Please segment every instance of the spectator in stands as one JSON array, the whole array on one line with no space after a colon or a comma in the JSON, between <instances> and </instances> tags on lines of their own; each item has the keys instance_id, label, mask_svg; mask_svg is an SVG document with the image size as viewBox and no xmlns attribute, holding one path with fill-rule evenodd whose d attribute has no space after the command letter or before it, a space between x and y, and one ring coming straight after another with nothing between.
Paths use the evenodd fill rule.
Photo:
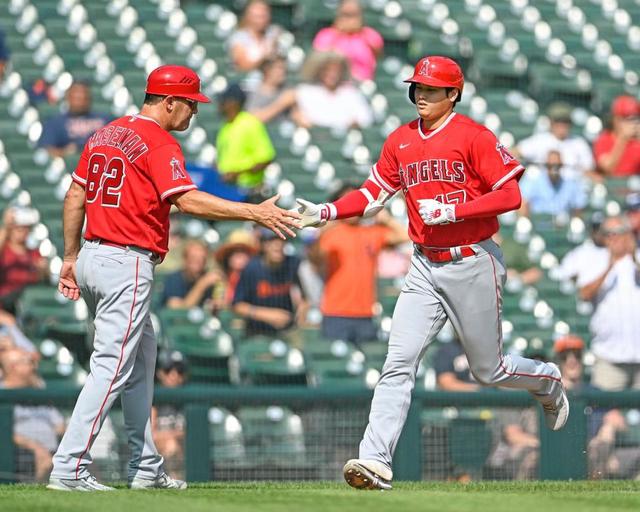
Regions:
<instances>
[{"instance_id":1,"label":"spectator in stands","mask_svg":"<svg viewBox=\"0 0 640 512\"><path fill-rule=\"evenodd\" d=\"M602 226L609 257L590 261L590 265L580 274L577 282L580 298L594 303L594 311L590 323L592 342L591 348L596 358L592 373L592 382L596 387L606 390L640 389L640 308L640 269L638 265L640 255L633 232L627 219L623 217L607 217Z\"/></svg>"},{"instance_id":2,"label":"spectator in stands","mask_svg":"<svg viewBox=\"0 0 640 512\"><path fill-rule=\"evenodd\" d=\"M572 177L564 177L562 170L564 166L561 153L556 150L552 150L545 156L545 162L542 168L533 167L529 168L520 182L520 186L523 200L520 213L526 216L530 214L538 214L561 215L579 214L587 204L587 195L582 182Z\"/></svg>"},{"instance_id":3,"label":"spectator in stands","mask_svg":"<svg viewBox=\"0 0 640 512\"><path fill-rule=\"evenodd\" d=\"M605 239L601 227L604 220L604 216L601 212L597 211L591 215L590 224L590 237L586 239L583 243L569 251L563 258L560 267L560 272L559 277L564 280L568 280L575 281L580 279L580 274L584 271L590 269L592 261L601 260L608 261L609 256L609 252L605 245Z\"/></svg>"},{"instance_id":4,"label":"spectator in stands","mask_svg":"<svg viewBox=\"0 0 640 512\"><path fill-rule=\"evenodd\" d=\"M507 269L507 279L519 281L522 285L531 285L539 281L544 275L540 268L529 256L527 247L519 243L511 237L503 238L499 231L491 238L501 247Z\"/></svg>"},{"instance_id":5,"label":"spectator in stands","mask_svg":"<svg viewBox=\"0 0 640 512\"><path fill-rule=\"evenodd\" d=\"M636 192L628 194L625 199L626 213L637 241L640 242L640 193Z\"/></svg>"},{"instance_id":6,"label":"spectator in stands","mask_svg":"<svg viewBox=\"0 0 640 512\"><path fill-rule=\"evenodd\" d=\"M257 200L262 200L260 190L264 177L264 170L274 159L276 155L273 145L264 124L251 114L243 110L246 99L246 95L238 84L230 84L224 92L219 96L219 108L225 120L219 131L216 141L217 151L217 168L225 182L235 184L246 191Z\"/></svg>"},{"instance_id":7,"label":"spectator in stands","mask_svg":"<svg viewBox=\"0 0 640 512\"><path fill-rule=\"evenodd\" d=\"M184 447L185 417L180 408L171 404L153 406L151 418L153 440L160 454L164 457L166 469L179 478L183 478L184 464ZM157 355L156 374L157 381L161 387L170 388L182 387L187 382L187 366L185 358L182 353L176 350L164 350Z\"/></svg>"},{"instance_id":8,"label":"spectator in stands","mask_svg":"<svg viewBox=\"0 0 640 512\"><path fill-rule=\"evenodd\" d=\"M608 176L626 176L640 173L640 101L632 96L619 96L613 102L611 108L611 128L603 131L594 143L594 153L598 168L602 173Z\"/></svg>"},{"instance_id":9,"label":"spectator in stands","mask_svg":"<svg viewBox=\"0 0 640 512\"><path fill-rule=\"evenodd\" d=\"M268 335L280 334L297 324L302 323L306 315L307 307L302 293L298 275L299 259L295 256L286 255L284 241L268 230L260 228L261 254L253 258L244 269L237 284L233 304L235 313L246 320L246 336L263 334Z\"/></svg>"},{"instance_id":10,"label":"spectator in stands","mask_svg":"<svg viewBox=\"0 0 640 512\"><path fill-rule=\"evenodd\" d=\"M5 73L9 60L10 56L10 52L8 47L6 43L6 38L4 30L0 27L0 82L2 82L4 78Z\"/></svg>"},{"instance_id":11,"label":"spectator in stands","mask_svg":"<svg viewBox=\"0 0 640 512\"><path fill-rule=\"evenodd\" d=\"M162 262L156 266L155 272L159 274L168 274L177 271L182 268L184 247L188 241L183 235L182 218L181 214L173 212L170 216L170 226L168 242L168 252Z\"/></svg>"},{"instance_id":12,"label":"spectator in stands","mask_svg":"<svg viewBox=\"0 0 640 512\"><path fill-rule=\"evenodd\" d=\"M183 252L183 269L168 275L164 281L163 297L162 302L164 306L173 309L186 309L194 307L209 307L212 299L213 287L222 281L222 274L216 269L208 269L209 251L205 243L198 240L191 240L185 246Z\"/></svg>"},{"instance_id":13,"label":"spectator in stands","mask_svg":"<svg viewBox=\"0 0 640 512\"><path fill-rule=\"evenodd\" d=\"M376 300L376 280L377 262L381 249L386 246L393 246L406 242L408 238L406 227L394 219L388 211L383 210L375 218L376 224L365 223L358 217L341 220L332 223L321 235L317 244L317 253L314 257L318 259L325 276L325 285L321 305L323 335L330 339L342 339L356 343L377 340L377 331L373 318L373 307ZM331 202L358 188L350 184L344 184L330 198Z\"/></svg>"},{"instance_id":14,"label":"spectator in stands","mask_svg":"<svg viewBox=\"0 0 640 512\"><path fill-rule=\"evenodd\" d=\"M342 54L349 60L352 78L360 81L374 79L377 61L382 53L384 42L382 37L377 31L370 27L364 26L362 8L358 0L341 0L337 8L336 17L332 26L320 30L313 40L313 49L320 51L334 51Z\"/></svg>"},{"instance_id":15,"label":"spectator in stands","mask_svg":"<svg viewBox=\"0 0 640 512\"><path fill-rule=\"evenodd\" d=\"M572 124L571 115L572 109L569 105L562 103L555 103L549 107L547 114L550 120L550 130L535 134L519 142L515 149L523 163L528 164L543 165L546 161L547 156L551 150L559 151L564 165L563 170L565 177L579 180L592 175L595 166L592 152L590 146L584 138L571 134Z\"/></svg>"},{"instance_id":16,"label":"spectator in stands","mask_svg":"<svg viewBox=\"0 0 640 512\"><path fill-rule=\"evenodd\" d=\"M616 438L626 432L628 427L624 414L618 409L611 409L593 408L588 416L588 446L589 468L590 477L595 479L608 478L635 478L640 472L640 448L636 446L626 447L616 447ZM598 389L584 381L583 353L585 348L585 342L579 337L572 335L568 335L556 340L554 344L554 351L562 376L563 383L566 389L572 392Z\"/></svg>"},{"instance_id":17,"label":"spectator in stands","mask_svg":"<svg viewBox=\"0 0 640 512\"><path fill-rule=\"evenodd\" d=\"M444 391L475 391L479 389L478 385L471 374L466 356L458 338L457 337L450 342L440 344L434 357L433 365L436 375L436 380L437 388Z\"/></svg>"},{"instance_id":18,"label":"spectator in stands","mask_svg":"<svg viewBox=\"0 0 640 512\"><path fill-rule=\"evenodd\" d=\"M238 229L231 232L227 237L224 244L219 247L215 254L215 259L222 270L224 274L225 280L223 293L221 298L222 302L218 307L222 309L231 307L237 285L240 279L240 275L251 259L257 252L257 243L255 238L252 233L243 229Z\"/></svg>"},{"instance_id":19,"label":"spectator in stands","mask_svg":"<svg viewBox=\"0 0 640 512\"><path fill-rule=\"evenodd\" d=\"M331 52L316 52L311 55L304 64L301 75L304 82L296 88L296 105L292 111L292 119L299 125L307 128L314 126L344 130L354 127L366 128L373 123L373 115L370 107L362 93L352 84L347 81L349 76L348 63L342 55Z\"/></svg>"},{"instance_id":20,"label":"spectator in stands","mask_svg":"<svg viewBox=\"0 0 640 512\"><path fill-rule=\"evenodd\" d=\"M271 7L265 0L250 0L247 4L240 20L238 30L230 37L228 45L232 62L238 71L246 72L258 69L264 61L276 55L277 51L277 41L281 31L279 27L271 24Z\"/></svg>"},{"instance_id":21,"label":"spectator in stands","mask_svg":"<svg viewBox=\"0 0 640 512\"><path fill-rule=\"evenodd\" d=\"M57 448L59 436L63 434L65 425L63 417L57 409L47 406L32 406L14 405L13 441L18 450L18 465L26 452L33 457L35 478L38 481L46 481L52 466L52 455ZM3 375L0 387L7 389L42 387L42 381L37 373L34 359L30 353L18 348L11 348L2 352L0 363Z\"/></svg>"},{"instance_id":22,"label":"spectator in stands","mask_svg":"<svg viewBox=\"0 0 640 512\"><path fill-rule=\"evenodd\" d=\"M490 472L491 477L495 479L528 479L536 479L537 473L540 441L538 435L539 416L535 407L529 407L524 409L510 408L499 408L493 411L494 447L487 461L487 466ZM523 355L529 358L548 362L549 358L542 342L540 345L530 343Z\"/></svg>"},{"instance_id":23,"label":"spectator in stands","mask_svg":"<svg viewBox=\"0 0 640 512\"><path fill-rule=\"evenodd\" d=\"M317 252L316 246L321 230L317 228L307 228L300 231L298 235L304 245L305 256L300 263L298 274L304 294L309 304L309 307L319 312L322 300L324 289L324 278L320 264L321 264L315 256ZM319 324L319 318L312 321L312 323Z\"/></svg>"},{"instance_id":24,"label":"spectator in stands","mask_svg":"<svg viewBox=\"0 0 640 512\"><path fill-rule=\"evenodd\" d=\"M0 309L0 350L11 348L19 348L32 354L37 359L39 359L39 352L35 345L24 334L17 325L15 317L9 313Z\"/></svg>"},{"instance_id":25,"label":"spectator in stands","mask_svg":"<svg viewBox=\"0 0 640 512\"><path fill-rule=\"evenodd\" d=\"M248 95L246 110L264 123L268 123L285 119L285 114L292 108L295 103L295 89L286 87L287 71L287 62L285 58L281 56L275 56L264 61L261 67L263 75L262 81L255 90Z\"/></svg>"},{"instance_id":26,"label":"spectator in stands","mask_svg":"<svg viewBox=\"0 0 640 512\"><path fill-rule=\"evenodd\" d=\"M30 208L12 207L4 211L4 223L0 230L0 305L6 311L15 314L16 302L22 291L26 286L40 282L48 276L48 261L42 257L37 249L32 249L27 246L27 240L32 227L39 221L38 211Z\"/></svg>"},{"instance_id":27,"label":"spectator in stands","mask_svg":"<svg viewBox=\"0 0 640 512\"><path fill-rule=\"evenodd\" d=\"M96 113L91 110L92 105L91 90L87 82L76 81L68 89L66 95L68 110L49 119L44 123L39 145L47 149L52 156L62 156L80 152L89 137L96 131L110 122L110 118L107 114Z\"/></svg>"}]
</instances>

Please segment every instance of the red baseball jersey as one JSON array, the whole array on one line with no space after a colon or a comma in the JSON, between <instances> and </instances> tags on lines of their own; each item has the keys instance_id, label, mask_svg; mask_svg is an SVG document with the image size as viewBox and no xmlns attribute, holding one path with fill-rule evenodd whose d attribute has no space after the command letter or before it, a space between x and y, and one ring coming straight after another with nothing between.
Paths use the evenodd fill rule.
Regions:
<instances>
[{"instance_id":1,"label":"red baseball jersey","mask_svg":"<svg viewBox=\"0 0 640 512\"><path fill-rule=\"evenodd\" d=\"M98 131L87 141L77 167L72 176L73 180L85 188L86 198L85 204L87 221L85 236L87 240L100 239L124 245L134 245L164 255L168 249L169 215L171 204L169 199L172 195L196 188L185 169L183 153L176 139L151 118L139 115L119 118Z\"/></svg>"},{"instance_id":2,"label":"red baseball jersey","mask_svg":"<svg viewBox=\"0 0 640 512\"><path fill-rule=\"evenodd\" d=\"M415 120L400 127L391 134L384 143L379 160L373 167L369 179L391 194L402 189L405 195L409 220L409 234L414 243L432 247L448 247L475 243L490 237L499 229L497 217L475 218L460 220L450 224L430 226L425 225L419 213L419 200L432 199L448 204L467 202L498 188L514 177L518 178L524 168L507 150L488 129L463 115L453 112L440 127L431 131L423 131L420 120Z\"/></svg>"}]
</instances>

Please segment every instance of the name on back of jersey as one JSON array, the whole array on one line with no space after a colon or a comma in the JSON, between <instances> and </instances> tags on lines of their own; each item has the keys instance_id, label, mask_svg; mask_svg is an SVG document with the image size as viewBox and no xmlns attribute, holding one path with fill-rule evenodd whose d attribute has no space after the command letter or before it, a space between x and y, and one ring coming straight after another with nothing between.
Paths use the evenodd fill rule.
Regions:
<instances>
[{"instance_id":1,"label":"name on back of jersey","mask_svg":"<svg viewBox=\"0 0 640 512\"><path fill-rule=\"evenodd\" d=\"M141 156L148 152L148 147L145 143L141 141L141 137L132 129L120 126L111 125L99 130L89 138L88 143L89 149L92 150L96 147L101 146L110 146L121 150L129 162L133 163Z\"/></svg>"},{"instance_id":2,"label":"name on back of jersey","mask_svg":"<svg viewBox=\"0 0 640 512\"><path fill-rule=\"evenodd\" d=\"M399 169L399 175L402 185L405 190L422 183L435 181L455 183L465 183L467 178L465 173L464 162L456 160L452 161L444 159L429 159L407 164Z\"/></svg>"}]
</instances>

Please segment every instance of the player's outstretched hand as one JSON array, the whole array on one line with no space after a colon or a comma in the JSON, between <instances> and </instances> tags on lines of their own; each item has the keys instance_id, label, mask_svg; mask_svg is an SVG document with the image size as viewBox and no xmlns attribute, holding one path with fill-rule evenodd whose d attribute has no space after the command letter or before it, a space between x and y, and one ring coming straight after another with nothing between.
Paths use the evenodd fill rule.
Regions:
<instances>
[{"instance_id":1,"label":"player's outstretched hand","mask_svg":"<svg viewBox=\"0 0 640 512\"><path fill-rule=\"evenodd\" d=\"M419 206L419 212L425 224L430 225L435 225L444 224L456 221L455 210L455 205L442 203L433 199L418 200Z\"/></svg>"},{"instance_id":2,"label":"player's outstretched hand","mask_svg":"<svg viewBox=\"0 0 640 512\"><path fill-rule=\"evenodd\" d=\"M298 205L298 212L302 215L301 220L302 227L319 227L326 224L328 216L328 210L326 205L322 204L316 204L301 198L297 198L296 201Z\"/></svg>"},{"instance_id":3,"label":"player's outstretched hand","mask_svg":"<svg viewBox=\"0 0 640 512\"><path fill-rule=\"evenodd\" d=\"M281 239L286 240L287 235L295 239L296 235L292 228L299 229L302 227L300 220L303 217L297 212L280 208L275 204L281 196L278 194L256 205L256 222L274 231Z\"/></svg>"},{"instance_id":4,"label":"player's outstretched hand","mask_svg":"<svg viewBox=\"0 0 640 512\"><path fill-rule=\"evenodd\" d=\"M75 273L76 265L75 261L64 261L60 271L58 290L64 297L74 301L80 299L80 290L76 280L76 275Z\"/></svg>"}]
</instances>

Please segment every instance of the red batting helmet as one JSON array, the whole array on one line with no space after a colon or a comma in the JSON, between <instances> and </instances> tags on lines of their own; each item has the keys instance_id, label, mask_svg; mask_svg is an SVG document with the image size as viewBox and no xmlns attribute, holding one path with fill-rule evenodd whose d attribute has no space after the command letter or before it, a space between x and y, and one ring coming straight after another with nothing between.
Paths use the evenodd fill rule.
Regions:
<instances>
[{"instance_id":1,"label":"red batting helmet","mask_svg":"<svg viewBox=\"0 0 640 512\"><path fill-rule=\"evenodd\" d=\"M421 58L416 65L414 71L413 76L404 81L411 84L409 91L409 98L415 104L415 88L418 83L435 87L451 88L455 88L459 90L459 98L461 96L464 84L464 78L463 73L459 65L453 60L447 57L441 56L429 56Z\"/></svg>"},{"instance_id":2,"label":"red batting helmet","mask_svg":"<svg viewBox=\"0 0 640 512\"><path fill-rule=\"evenodd\" d=\"M198 102L209 103L210 99L200 92L200 79L196 73L191 69L183 66L175 65L164 65L155 69L148 75L145 93L164 96L172 96L190 99Z\"/></svg>"}]
</instances>

